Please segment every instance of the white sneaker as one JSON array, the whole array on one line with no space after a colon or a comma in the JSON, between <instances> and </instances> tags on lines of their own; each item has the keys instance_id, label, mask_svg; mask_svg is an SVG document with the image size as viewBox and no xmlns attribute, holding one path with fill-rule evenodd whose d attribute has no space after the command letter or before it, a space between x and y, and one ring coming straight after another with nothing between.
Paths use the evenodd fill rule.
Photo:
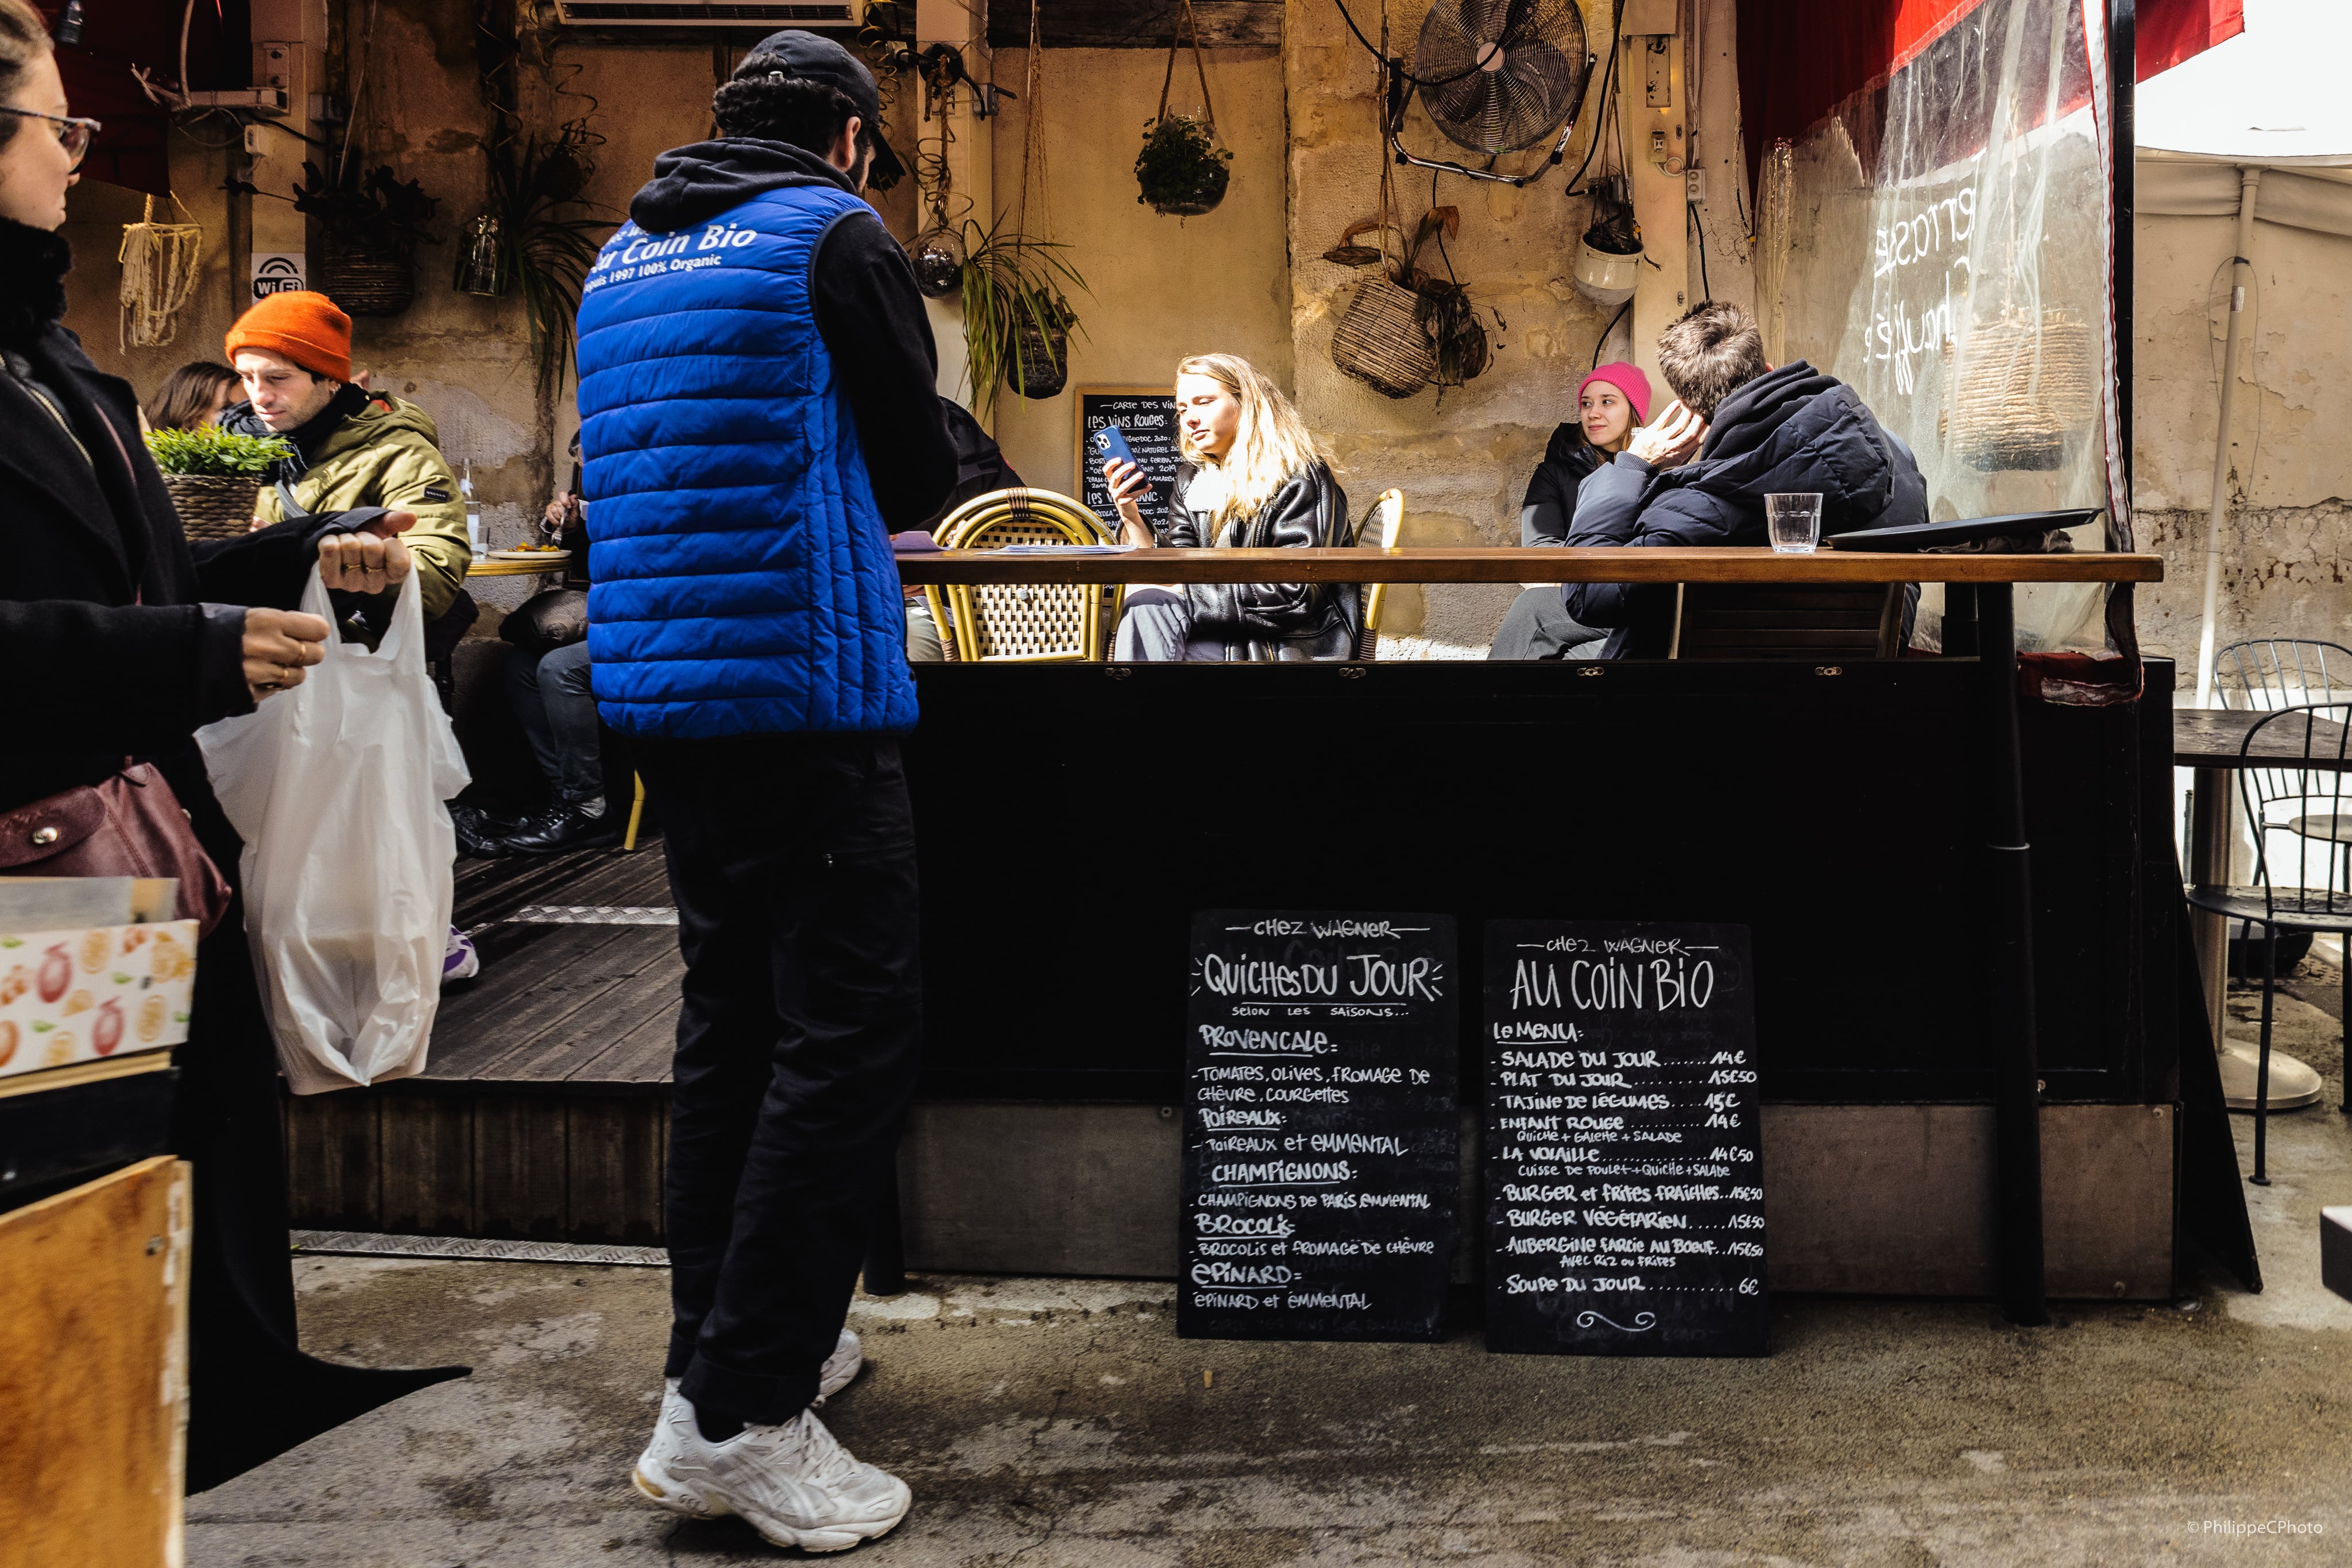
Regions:
<instances>
[{"instance_id":1,"label":"white sneaker","mask_svg":"<svg viewBox=\"0 0 2352 1568\"><path fill-rule=\"evenodd\" d=\"M667 1511L697 1518L738 1514L770 1543L815 1552L843 1551L886 1533L900 1522L911 1506L911 1492L903 1481L849 1455L810 1410L780 1426L747 1426L733 1437L715 1444L700 1437L688 1403L674 1393L665 1399L664 1416L633 1478L639 1490Z\"/></svg>"},{"instance_id":2,"label":"white sneaker","mask_svg":"<svg viewBox=\"0 0 2352 1568\"><path fill-rule=\"evenodd\" d=\"M843 1328L835 1350L821 1366L818 1392L810 1407L822 1408L832 1396L838 1393L855 1379L864 1364L861 1342L856 1333Z\"/></svg>"}]
</instances>

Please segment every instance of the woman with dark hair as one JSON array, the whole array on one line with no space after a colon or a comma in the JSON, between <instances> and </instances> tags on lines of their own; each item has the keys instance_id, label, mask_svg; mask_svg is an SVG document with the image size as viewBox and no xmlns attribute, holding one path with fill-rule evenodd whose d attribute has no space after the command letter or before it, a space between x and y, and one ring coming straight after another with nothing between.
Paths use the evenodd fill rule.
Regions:
<instances>
[{"instance_id":1,"label":"woman with dark hair","mask_svg":"<svg viewBox=\"0 0 2352 1568\"><path fill-rule=\"evenodd\" d=\"M1526 493L1520 519L1523 548L1564 547L1581 482L1629 444L1633 432L1646 421L1652 392L1647 376L1638 366L1621 361L1597 367L1580 382L1578 421L1557 426ZM1537 660L1595 657L1610 632L1582 626L1568 614L1559 584L1533 584L1513 602L1487 653L1492 660Z\"/></svg>"},{"instance_id":2,"label":"woman with dark hair","mask_svg":"<svg viewBox=\"0 0 2352 1568\"><path fill-rule=\"evenodd\" d=\"M0 813L83 795L135 763L152 763L185 813L206 853L233 888L242 847L214 799L192 732L299 684L323 654L328 622L293 611L315 559L331 589L379 592L408 573L401 513L383 517L384 537L326 536L316 523L208 542L198 563L142 441L131 387L97 370L61 325L71 252L56 232L97 122L72 117L41 18L22 0L0 0L0 667L41 674L15 684L10 739L0 750ZM235 897L200 948L189 1039L174 1053L179 1075L169 1148L195 1166L187 1485L199 1490L448 1373L382 1373L319 1362L297 1349L275 1053L253 976L239 903ZM0 1208L50 1195L0 1172ZM37 861L11 870L38 875Z\"/></svg>"},{"instance_id":3,"label":"woman with dark hair","mask_svg":"<svg viewBox=\"0 0 2352 1568\"><path fill-rule=\"evenodd\" d=\"M191 431L214 423L224 411L245 398L237 373L226 365L210 361L195 361L180 367L164 381L147 409L148 419L152 428Z\"/></svg>"}]
</instances>

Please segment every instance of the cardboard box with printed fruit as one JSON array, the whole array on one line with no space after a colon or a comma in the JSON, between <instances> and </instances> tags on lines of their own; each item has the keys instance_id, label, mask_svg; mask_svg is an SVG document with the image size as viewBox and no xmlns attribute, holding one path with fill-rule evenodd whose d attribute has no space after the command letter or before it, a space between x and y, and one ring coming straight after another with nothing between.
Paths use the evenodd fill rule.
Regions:
<instances>
[{"instance_id":1,"label":"cardboard box with printed fruit","mask_svg":"<svg viewBox=\"0 0 2352 1568\"><path fill-rule=\"evenodd\" d=\"M186 1040L195 966L198 924L193 920L0 935L0 1077L61 1067L167 1047Z\"/></svg>"}]
</instances>

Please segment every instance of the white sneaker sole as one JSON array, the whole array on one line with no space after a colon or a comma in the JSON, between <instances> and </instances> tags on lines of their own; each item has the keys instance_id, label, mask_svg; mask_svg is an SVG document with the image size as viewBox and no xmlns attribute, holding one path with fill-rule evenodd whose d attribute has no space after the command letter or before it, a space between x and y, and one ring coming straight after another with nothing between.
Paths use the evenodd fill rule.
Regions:
<instances>
[{"instance_id":1,"label":"white sneaker sole","mask_svg":"<svg viewBox=\"0 0 2352 1568\"><path fill-rule=\"evenodd\" d=\"M829 1358L822 1369L819 1390L810 1407L822 1409L831 1396L839 1393L856 1378L866 1364L861 1343L855 1346L851 1355L845 1363L838 1354Z\"/></svg>"},{"instance_id":2,"label":"white sneaker sole","mask_svg":"<svg viewBox=\"0 0 2352 1568\"><path fill-rule=\"evenodd\" d=\"M907 1510L903 1509L886 1520L803 1530L774 1521L743 1517L758 1534L771 1544L819 1553L845 1551L889 1532L904 1521ZM642 1465L633 1470L632 1480L641 1493L658 1507L684 1517L706 1520L737 1513L732 1507L695 1489L673 1483L666 1486L648 1478Z\"/></svg>"}]
</instances>

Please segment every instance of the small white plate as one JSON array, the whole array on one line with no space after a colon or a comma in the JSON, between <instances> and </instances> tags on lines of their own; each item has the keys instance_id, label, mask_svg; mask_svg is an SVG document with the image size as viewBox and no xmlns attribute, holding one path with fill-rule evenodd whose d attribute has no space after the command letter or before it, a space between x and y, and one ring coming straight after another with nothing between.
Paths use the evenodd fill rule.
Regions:
<instances>
[{"instance_id":1,"label":"small white plate","mask_svg":"<svg viewBox=\"0 0 2352 1568\"><path fill-rule=\"evenodd\" d=\"M503 561L539 562L561 564L569 560L571 552L567 550L545 551L496 550L488 552L487 559Z\"/></svg>"}]
</instances>

